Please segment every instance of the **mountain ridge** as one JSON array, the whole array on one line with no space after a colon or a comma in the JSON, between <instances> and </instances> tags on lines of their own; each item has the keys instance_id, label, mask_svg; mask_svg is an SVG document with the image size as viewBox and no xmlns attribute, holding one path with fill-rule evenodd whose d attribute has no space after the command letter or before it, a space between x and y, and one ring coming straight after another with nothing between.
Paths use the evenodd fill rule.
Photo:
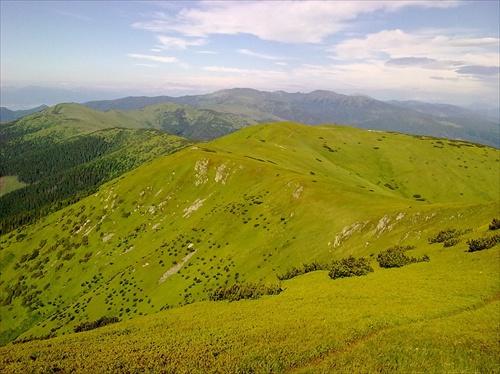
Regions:
<instances>
[{"instance_id":1,"label":"mountain ridge","mask_svg":"<svg viewBox=\"0 0 500 374\"><path fill-rule=\"evenodd\" d=\"M166 96L130 96L119 99L84 102L82 105L104 112L115 110L139 110L154 105L169 103L184 105L196 109L211 110L233 116L230 120L234 122L244 121L251 124L279 121L292 121L314 125L329 123L341 123L362 128L432 136L476 142L500 148L500 109L473 110L446 104L433 104L416 101L381 101L362 94L347 95L325 90L318 90L307 93L290 93L282 91L269 92L246 88L232 88L201 95L190 95L178 97ZM9 117L15 113L18 118L30 112L19 111L19 113L2 108ZM227 131L207 136L203 140L211 139L229 133Z\"/></svg>"},{"instance_id":2,"label":"mountain ridge","mask_svg":"<svg viewBox=\"0 0 500 374\"><path fill-rule=\"evenodd\" d=\"M0 122L6 122L18 119L29 115L46 109L49 108L47 105L41 105L39 106L34 108L22 110L11 110L7 108L3 107L0 108Z\"/></svg>"},{"instance_id":3,"label":"mountain ridge","mask_svg":"<svg viewBox=\"0 0 500 374\"><path fill-rule=\"evenodd\" d=\"M19 231L1 238L5 296L19 288L20 295L2 300L0 307L4 320L3 342L24 333L38 336L53 332L69 332L76 324L101 317L106 304L106 314L129 318L201 300L216 286L237 281L272 281L276 275L302 263L339 258L347 255L366 256L391 244L418 245L418 254L425 250L426 236L450 226L465 228L472 223L485 226L498 209L498 150L469 143L365 130L342 126L309 126L290 123L275 123L248 127L222 138L192 146L168 156L161 156L107 183L92 195ZM135 284L137 296L124 295L120 302L104 288L120 290L124 279ZM184 263L181 271L160 282L172 267ZM51 294L52 300L40 300L37 292L44 289ZM193 249L197 253L183 262ZM133 299L152 300L141 304Z\"/></svg>"},{"instance_id":4,"label":"mountain ridge","mask_svg":"<svg viewBox=\"0 0 500 374\"><path fill-rule=\"evenodd\" d=\"M319 90L308 93L287 93L282 91L268 92L245 88L236 88L217 91L211 94L182 96L177 98L161 97L146 99L142 97L136 99L132 97L120 102L107 101L103 104L96 103L84 104L97 109L105 107L111 109L115 105L121 109L124 102L130 102L133 108L162 100L189 106L199 109L210 109L239 116L256 123L263 123L273 121L291 121L314 125L329 123L341 123L362 128L441 137L452 139L461 139L500 147L500 132L498 123L469 110L453 106L445 106L447 110L446 115L433 115L444 105L427 103L423 108L401 102L385 102L373 99L364 95L346 95L324 90Z\"/></svg>"}]
</instances>

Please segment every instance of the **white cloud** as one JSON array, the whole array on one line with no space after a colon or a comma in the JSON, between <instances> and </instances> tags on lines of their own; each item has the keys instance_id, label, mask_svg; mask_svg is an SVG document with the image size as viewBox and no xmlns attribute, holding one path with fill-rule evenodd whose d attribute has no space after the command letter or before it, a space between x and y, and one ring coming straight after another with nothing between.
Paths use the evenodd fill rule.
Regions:
<instances>
[{"instance_id":1,"label":"white cloud","mask_svg":"<svg viewBox=\"0 0 500 374\"><path fill-rule=\"evenodd\" d=\"M176 57L156 56L140 54L128 54L128 56L132 58L148 60L158 62L167 63L171 63L178 62L177 58Z\"/></svg>"},{"instance_id":2,"label":"white cloud","mask_svg":"<svg viewBox=\"0 0 500 374\"><path fill-rule=\"evenodd\" d=\"M157 39L162 44L158 47L162 49L186 49L191 46L201 46L206 44L208 40L199 38L197 39L191 39L172 37L160 35L157 35Z\"/></svg>"},{"instance_id":3,"label":"white cloud","mask_svg":"<svg viewBox=\"0 0 500 374\"><path fill-rule=\"evenodd\" d=\"M257 78L273 78L278 79L286 77L288 74L281 71L273 70L249 69L241 68L237 68L218 66L206 66L201 69L204 71L219 73L235 75L236 76L245 76Z\"/></svg>"},{"instance_id":4,"label":"white cloud","mask_svg":"<svg viewBox=\"0 0 500 374\"><path fill-rule=\"evenodd\" d=\"M261 54L256 52L251 51L247 49L238 49L237 51L238 53L254 57L256 57L267 60L283 60L288 58L277 56L269 55L265 54Z\"/></svg>"},{"instance_id":5,"label":"white cloud","mask_svg":"<svg viewBox=\"0 0 500 374\"><path fill-rule=\"evenodd\" d=\"M441 8L458 6L459 2L453 1L311 1L210 1L193 3L197 5L184 8L173 16L162 12L156 13L155 18L150 21L133 23L133 27L154 32L168 33L176 32L186 36L197 37L205 37L215 34L235 35L240 34L249 34L257 36L261 39L289 43L321 43L326 37L342 30L347 26L347 22L354 19L363 14L379 11L396 11L405 7L437 7Z\"/></svg>"},{"instance_id":6,"label":"white cloud","mask_svg":"<svg viewBox=\"0 0 500 374\"><path fill-rule=\"evenodd\" d=\"M478 47L479 46L489 46L498 47L499 45L500 39L496 38L486 37L484 38L462 38L454 40L450 40L450 45L463 46L467 47L474 46Z\"/></svg>"},{"instance_id":7,"label":"white cloud","mask_svg":"<svg viewBox=\"0 0 500 374\"><path fill-rule=\"evenodd\" d=\"M397 30L383 30L377 33L369 34L365 38L349 39L331 47L329 51L333 53L331 57L340 61L346 61L370 59L397 59L410 57L419 58L428 58L441 61L482 65L497 65L499 60L498 52L491 52L489 47L500 44L500 40L495 38L466 38L458 36L454 37L438 34L436 30L429 30L419 33L412 34Z\"/></svg>"},{"instance_id":8,"label":"white cloud","mask_svg":"<svg viewBox=\"0 0 500 374\"><path fill-rule=\"evenodd\" d=\"M296 82L307 82L310 86L347 93L363 92L374 97L392 99L399 97L401 99L413 99L417 97L433 98L434 101L449 102L467 102L467 98L476 96L483 97L498 98L498 74L496 79L490 75L487 84L476 76L464 74L460 74L454 70L430 70L420 66L408 66L404 68L393 66L388 66L381 60L369 60L351 63L324 65L305 65L294 70L292 79Z\"/></svg>"}]
</instances>

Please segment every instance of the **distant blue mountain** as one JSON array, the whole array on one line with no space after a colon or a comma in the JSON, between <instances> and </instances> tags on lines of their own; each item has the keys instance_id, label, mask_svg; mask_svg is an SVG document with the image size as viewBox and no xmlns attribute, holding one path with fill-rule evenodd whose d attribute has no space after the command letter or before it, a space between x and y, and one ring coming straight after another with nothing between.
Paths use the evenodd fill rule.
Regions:
<instances>
[{"instance_id":1,"label":"distant blue mountain","mask_svg":"<svg viewBox=\"0 0 500 374\"><path fill-rule=\"evenodd\" d=\"M386 102L373 99L365 95L344 95L329 91L316 91L309 93L266 92L247 88L235 88L218 91L210 94L184 96L175 98L167 96L147 97L129 97L116 100L94 101L82 104L94 109L105 111L113 109L135 110L163 102L169 102L188 106L198 109L208 109L243 117L256 123L276 121L290 121L313 125L331 123L344 124L366 129L392 131L404 133L470 141L500 148L500 130L499 121L473 110L445 104L433 104L415 101L394 101Z\"/></svg>"},{"instance_id":2,"label":"distant blue mountain","mask_svg":"<svg viewBox=\"0 0 500 374\"><path fill-rule=\"evenodd\" d=\"M42 105L35 108L24 110L11 110L4 107L0 107L0 122L6 122L21 118L34 113L44 110L48 108L48 106L44 105Z\"/></svg>"}]
</instances>

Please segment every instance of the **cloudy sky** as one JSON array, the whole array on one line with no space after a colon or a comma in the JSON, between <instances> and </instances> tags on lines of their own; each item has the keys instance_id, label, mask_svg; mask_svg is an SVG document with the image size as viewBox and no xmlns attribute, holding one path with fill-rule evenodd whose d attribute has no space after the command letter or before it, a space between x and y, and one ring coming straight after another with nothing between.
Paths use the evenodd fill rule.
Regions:
<instances>
[{"instance_id":1,"label":"cloudy sky","mask_svg":"<svg viewBox=\"0 0 500 374\"><path fill-rule=\"evenodd\" d=\"M118 96L144 94L177 96L212 92L223 88L246 87L269 91L309 92L319 88L346 94L361 93L383 100L397 99L402 100L412 99L465 105L479 102L499 104L499 1L373 1L103 1L1 1L1 90L11 87L36 86L111 92Z\"/></svg>"}]
</instances>

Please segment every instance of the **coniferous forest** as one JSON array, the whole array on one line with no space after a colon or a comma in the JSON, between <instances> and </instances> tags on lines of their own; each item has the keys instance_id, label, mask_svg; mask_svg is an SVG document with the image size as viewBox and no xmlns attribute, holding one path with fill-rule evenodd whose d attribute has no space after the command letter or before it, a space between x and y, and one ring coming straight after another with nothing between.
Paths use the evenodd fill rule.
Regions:
<instances>
[{"instance_id":1,"label":"coniferous forest","mask_svg":"<svg viewBox=\"0 0 500 374\"><path fill-rule=\"evenodd\" d=\"M1 140L3 146L2 155L3 161L0 165L0 176L16 175L20 181L29 185L0 197L0 234L6 233L26 224L31 223L51 212L72 204L95 191L98 186L157 156L173 152L188 144L187 140L154 130L135 130L113 128L75 137L63 141L45 142L45 145L34 142L19 142L21 134L4 133ZM18 143L23 145L20 151Z\"/></svg>"}]
</instances>

